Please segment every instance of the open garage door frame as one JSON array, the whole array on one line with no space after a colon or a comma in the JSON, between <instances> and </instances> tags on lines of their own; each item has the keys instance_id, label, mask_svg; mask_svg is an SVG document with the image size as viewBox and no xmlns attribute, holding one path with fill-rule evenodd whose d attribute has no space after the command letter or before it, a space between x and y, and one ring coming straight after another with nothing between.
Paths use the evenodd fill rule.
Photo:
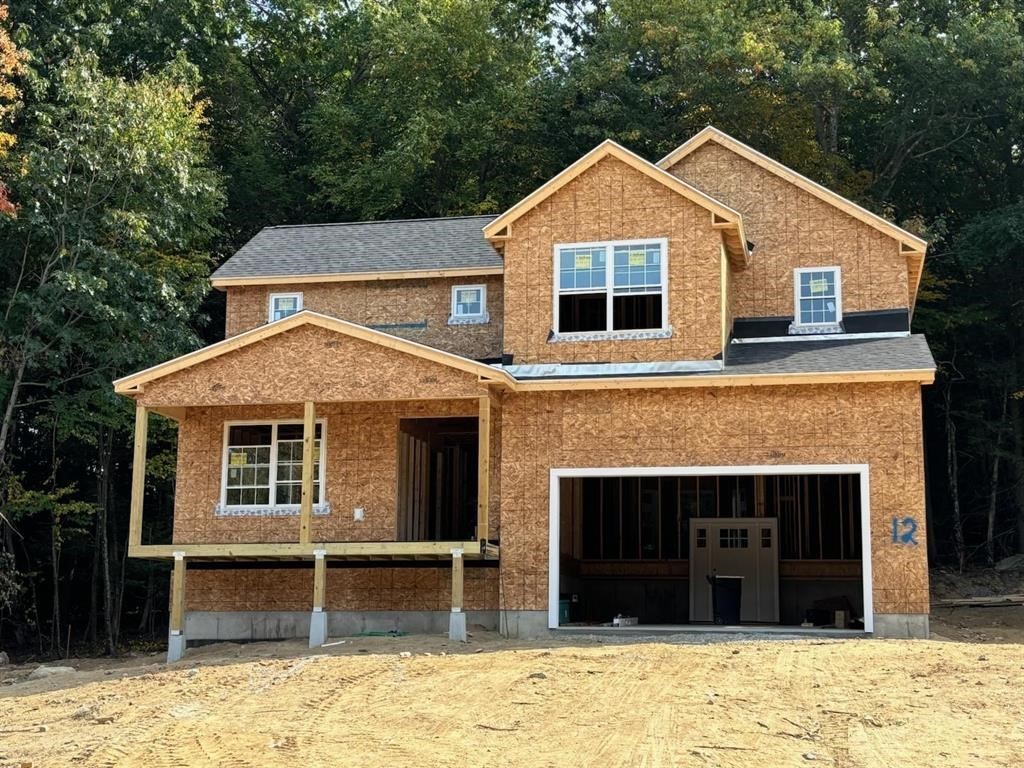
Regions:
<instances>
[{"instance_id":1,"label":"open garage door frame","mask_svg":"<svg viewBox=\"0 0 1024 768\"><path fill-rule=\"evenodd\" d=\"M858 475L860 480L864 633L873 633L873 612L869 466L865 464L837 464L833 465L753 465L731 466L555 468L550 469L549 504L549 574L548 623L549 629L557 629L559 625L560 573L560 481L565 478L624 477L673 477L728 475L835 475L839 474Z\"/></svg>"}]
</instances>

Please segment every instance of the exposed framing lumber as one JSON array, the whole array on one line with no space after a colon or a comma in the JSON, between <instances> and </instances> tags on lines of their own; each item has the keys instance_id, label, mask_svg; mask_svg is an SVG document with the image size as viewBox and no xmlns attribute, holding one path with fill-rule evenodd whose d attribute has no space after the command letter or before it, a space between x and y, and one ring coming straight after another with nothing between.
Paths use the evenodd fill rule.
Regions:
<instances>
[{"instance_id":1,"label":"exposed framing lumber","mask_svg":"<svg viewBox=\"0 0 1024 768\"><path fill-rule=\"evenodd\" d=\"M184 552L176 551L171 554L175 561L172 573L171 596L171 607L169 629L172 634L181 634L184 630L185 583L186 575L186 562Z\"/></svg>"},{"instance_id":2,"label":"exposed framing lumber","mask_svg":"<svg viewBox=\"0 0 1024 768\"><path fill-rule=\"evenodd\" d=\"M314 459L316 416L315 404L311 401L305 401L304 406L303 439L302 480L300 502L300 519L299 542L304 545L310 543L314 484Z\"/></svg>"},{"instance_id":3,"label":"exposed framing lumber","mask_svg":"<svg viewBox=\"0 0 1024 768\"><path fill-rule=\"evenodd\" d=\"M212 287L220 289L236 286L275 285L287 285L340 282L360 282L394 280L501 275L504 270L502 266L492 267L470 267L449 269L389 271L352 273L336 273L293 275L254 276L230 278L215 278L210 281Z\"/></svg>"},{"instance_id":4,"label":"exposed framing lumber","mask_svg":"<svg viewBox=\"0 0 1024 768\"><path fill-rule=\"evenodd\" d=\"M491 403L490 394L479 397L478 430L478 492L476 538L483 541L488 540L489 522L490 488L490 448L491 426Z\"/></svg>"},{"instance_id":5,"label":"exposed framing lumber","mask_svg":"<svg viewBox=\"0 0 1024 768\"><path fill-rule=\"evenodd\" d=\"M314 612L322 611L325 607L326 589L326 554L323 549L314 550L314 580L313 603L312 607Z\"/></svg>"},{"instance_id":6,"label":"exposed framing lumber","mask_svg":"<svg viewBox=\"0 0 1024 768\"><path fill-rule=\"evenodd\" d=\"M463 607L464 593L464 564L463 551L458 548L451 549L452 563L452 603L451 608L452 612L461 612Z\"/></svg>"},{"instance_id":7,"label":"exposed framing lumber","mask_svg":"<svg viewBox=\"0 0 1024 768\"><path fill-rule=\"evenodd\" d=\"M137 546L141 544L143 505L144 500L146 461L148 434L148 409L143 406L137 406L134 435L134 445L128 541L129 546Z\"/></svg>"},{"instance_id":8,"label":"exposed framing lumber","mask_svg":"<svg viewBox=\"0 0 1024 768\"><path fill-rule=\"evenodd\" d=\"M225 559L246 558L271 560L306 559L313 558L315 549L323 550L327 558L343 559L348 558L368 559L372 557L393 558L413 558L418 557L449 558L452 549L462 549L465 556L479 556L483 551L480 541L401 541L313 543L309 544L293 543L190 544L146 545L130 547L128 556L157 559L171 559L178 551L190 559Z\"/></svg>"}]
</instances>

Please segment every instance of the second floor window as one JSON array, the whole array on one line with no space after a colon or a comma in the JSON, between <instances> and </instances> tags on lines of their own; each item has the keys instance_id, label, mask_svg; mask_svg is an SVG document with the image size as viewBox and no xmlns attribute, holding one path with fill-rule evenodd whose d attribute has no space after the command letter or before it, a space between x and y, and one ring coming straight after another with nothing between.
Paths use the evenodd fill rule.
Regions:
<instances>
[{"instance_id":1,"label":"second floor window","mask_svg":"<svg viewBox=\"0 0 1024 768\"><path fill-rule=\"evenodd\" d=\"M802 268L795 270L795 325L804 327L829 326L838 324L842 320L841 299L841 280L839 267L824 267L822 268Z\"/></svg>"},{"instance_id":2,"label":"second floor window","mask_svg":"<svg viewBox=\"0 0 1024 768\"><path fill-rule=\"evenodd\" d=\"M302 293L277 293L270 295L269 304L269 322L273 322L289 316L298 312L302 309L303 298Z\"/></svg>"},{"instance_id":3,"label":"second floor window","mask_svg":"<svg viewBox=\"0 0 1024 768\"><path fill-rule=\"evenodd\" d=\"M663 329L667 326L665 294L667 241L663 239L638 241L619 241L556 246L556 265L555 331L559 333L584 333Z\"/></svg>"},{"instance_id":4,"label":"second floor window","mask_svg":"<svg viewBox=\"0 0 1024 768\"><path fill-rule=\"evenodd\" d=\"M465 319L483 319L486 315L486 285L457 285L452 288L451 316L454 320Z\"/></svg>"}]
</instances>

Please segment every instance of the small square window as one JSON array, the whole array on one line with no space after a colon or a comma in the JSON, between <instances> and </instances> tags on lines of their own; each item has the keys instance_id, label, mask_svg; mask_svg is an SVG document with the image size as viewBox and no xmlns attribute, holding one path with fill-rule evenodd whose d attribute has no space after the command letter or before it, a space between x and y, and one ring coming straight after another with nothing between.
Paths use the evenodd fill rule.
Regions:
<instances>
[{"instance_id":1,"label":"small square window","mask_svg":"<svg viewBox=\"0 0 1024 768\"><path fill-rule=\"evenodd\" d=\"M301 310L303 305L303 297L302 293L281 293L270 295L269 304L269 321L274 322L289 316L295 314Z\"/></svg>"},{"instance_id":2,"label":"small square window","mask_svg":"<svg viewBox=\"0 0 1024 768\"><path fill-rule=\"evenodd\" d=\"M745 528L722 528L719 532L719 547L722 549L746 549L749 545L748 530Z\"/></svg>"},{"instance_id":3,"label":"small square window","mask_svg":"<svg viewBox=\"0 0 1024 768\"><path fill-rule=\"evenodd\" d=\"M794 276L795 288L795 325L800 326L829 326L838 324L842 320L841 299L841 276L839 267L822 267L820 268L802 268L795 270Z\"/></svg>"},{"instance_id":4,"label":"small square window","mask_svg":"<svg viewBox=\"0 0 1024 768\"><path fill-rule=\"evenodd\" d=\"M486 301L486 285L457 285L452 287L451 314L451 320L482 320L487 318Z\"/></svg>"}]
</instances>

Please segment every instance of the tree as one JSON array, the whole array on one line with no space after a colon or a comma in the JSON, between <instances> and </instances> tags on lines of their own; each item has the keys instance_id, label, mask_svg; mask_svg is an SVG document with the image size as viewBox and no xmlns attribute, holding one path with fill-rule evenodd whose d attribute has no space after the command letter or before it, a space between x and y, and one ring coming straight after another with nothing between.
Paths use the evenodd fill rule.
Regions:
<instances>
[{"instance_id":1,"label":"tree","mask_svg":"<svg viewBox=\"0 0 1024 768\"><path fill-rule=\"evenodd\" d=\"M9 13L6 5L0 4L0 129L3 129L9 121L13 113L15 105L20 95L14 79L21 74L24 68L25 53L17 49L10 37L7 27L7 22ZM6 185L0 179L0 215L12 215L15 209L9 198ZM0 130L0 160L8 154L15 141L14 135L8 131Z\"/></svg>"}]
</instances>

